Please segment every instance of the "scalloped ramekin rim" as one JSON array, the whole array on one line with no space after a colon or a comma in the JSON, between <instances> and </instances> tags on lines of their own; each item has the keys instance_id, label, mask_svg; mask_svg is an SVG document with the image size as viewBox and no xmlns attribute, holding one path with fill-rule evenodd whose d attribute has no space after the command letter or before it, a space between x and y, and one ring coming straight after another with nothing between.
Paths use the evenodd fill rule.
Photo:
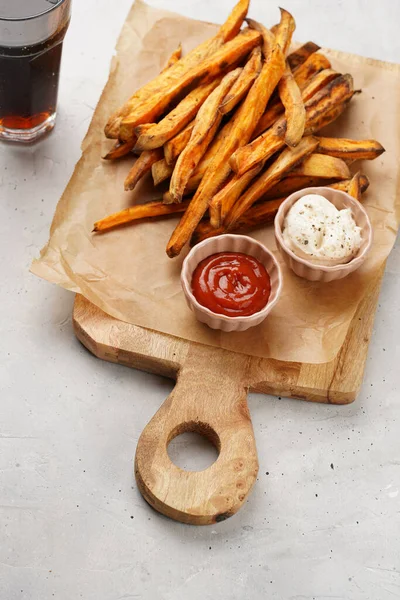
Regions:
<instances>
[{"instance_id":1,"label":"scalloped ramekin rim","mask_svg":"<svg viewBox=\"0 0 400 600\"><path fill-rule=\"evenodd\" d=\"M279 218L285 211L287 206L291 200L293 195L299 192L295 192L288 197L280 206L277 213L274 226L276 236L280 244L291 258L309 268L315 271L322 271L328 273L336 272L341 270L345 267L351 265L354 272L364 261L366 255L369 251L372 244L372 226L368 215L364 207L354 198L342 190L334 190L336 193L344 195L351 206L357 207L357 209L364 214L366 221L368 233L368 240L363 250L348 262L330 266L328 265L320 265L299 257L288 247L283 238L283 231L279 224ZM323 195L324 190L332 191L332 188L329 188L325 187L315 187L305 188L300 191L304 193L299 199L305 195L318 192Z\"/></svg>"},{"instance_id":2,"label":"scalloped ramekin rim","mask_svg":"<svg viewBox=\"0 0 400 600\"><path fill-rule=\"evenodd\" d=\"M181 282L185 289L186 293L195 307L199 310L212 317L220 319L225 322L233 323L246 322L250 322L256 318L261 317L265 312L265 317L278 302L282 291L283 281L281 267L272 252L261 243L251 237L237 234L221 234L221 235L206 239L194 246L185 258L181 270ZM191 283L187 274L189 261L196 251L210 244L217 237L223 237L227 239L240 238L244 240L250 240L253 244L258 246L262 251L269 255L273 262L278 274L278 283L274 299L271 301L269 300L263 309L251 315L245 316L237 316L233 317L214 312L209 309L198 302L192 292Z\"/></svg>"}]
</instances>

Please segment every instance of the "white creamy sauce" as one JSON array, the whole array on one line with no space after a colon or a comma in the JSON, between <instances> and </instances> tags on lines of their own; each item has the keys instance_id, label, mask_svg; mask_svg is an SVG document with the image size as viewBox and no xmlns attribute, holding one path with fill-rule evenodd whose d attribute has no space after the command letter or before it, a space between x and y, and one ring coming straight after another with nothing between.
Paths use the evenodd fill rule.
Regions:
<instances>
[{"instance_id":1,"label":"white creamy sauce","mask_svg":"<svg viewBox=\"0 0 400 600\"><path fill-rule=\"evenodd\" d=\"M321 265L334 265L348 263L357 253L361 244L361 228L356 225L350 209L339 210L323 196L316 194L309 194L299 199L288 212L285 218L283 236L286 245L297 256Z\"/></svg>"}]
</instances>

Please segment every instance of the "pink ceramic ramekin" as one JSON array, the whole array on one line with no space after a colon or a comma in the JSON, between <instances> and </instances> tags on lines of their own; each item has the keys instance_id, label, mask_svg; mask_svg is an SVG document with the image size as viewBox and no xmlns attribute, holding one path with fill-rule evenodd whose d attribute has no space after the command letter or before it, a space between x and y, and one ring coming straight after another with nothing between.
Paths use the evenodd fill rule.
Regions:
<instances>
[{"instance_id":1,"label":"pink ceramic ramekin","mask_svg":"<svg viewBox=\"0 0 400 600\"><path fill-rule=\"evenodd\" d=\"M326 187L314 187L304 189L291 194L281 205L275 218L275 235L277 246L285 262L296 275L311 281L328 282L343 278L360 267L364 261L372 243L372 227L368 216L362 204L345 192ZM307 194L318 194L323 196L339 209L350 208L355 222L361 229L361 246L356 256L347 263L333 266L327 266L317 265L305 259L296 256L286 245L283 238L283 228L286 215L296 201Z\"/></svg>"},{"instance_id":2,"label":"pink ceramic ramekin","mask_svg":"<svg viewBox=\"0 0 400 600\"><path fill-rule=\"evenodd\" d=\"M188 306L194 313L197 319L213 329L219 329L226 332L237 331L244 331L261 323L276 304L280 295L282 287L282 279L280 267L274 256L264 245L247 236L227 234L205 240L194 247L187 256L184 261L181 273L181 280L182 286ZM194 270L201 261L211 255L219 252L239 252L255 257L264 265L269 275L271 284L271 293L267 304L262 310L250 316L239 317L231 317L214 313L199 303L193 295L191 283Z\"/></svg>"}]
</instances>

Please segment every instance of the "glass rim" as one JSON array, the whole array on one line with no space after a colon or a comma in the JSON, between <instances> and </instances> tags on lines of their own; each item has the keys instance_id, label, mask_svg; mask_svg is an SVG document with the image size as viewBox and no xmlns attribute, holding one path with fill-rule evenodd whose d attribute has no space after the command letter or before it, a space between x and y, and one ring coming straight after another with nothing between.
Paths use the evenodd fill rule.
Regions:
<instances>
[{"instance_id":1,"label":"glass rim","mask_svg":"<svg viewBox=\"0 0 400 600\"><path fill-rule=\"evenodd\" d=\"M4 17L0 16L0 22L22 22L34 20L52 12L58 8L63 4L69 0L60 0L57 4L35 15L24 17Z\"/></svg>"}]
</instances>

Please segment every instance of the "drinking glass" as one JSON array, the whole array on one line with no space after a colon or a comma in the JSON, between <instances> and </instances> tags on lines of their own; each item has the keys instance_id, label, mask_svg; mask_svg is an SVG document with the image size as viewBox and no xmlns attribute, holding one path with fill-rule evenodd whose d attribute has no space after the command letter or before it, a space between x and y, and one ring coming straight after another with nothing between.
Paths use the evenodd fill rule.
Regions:
<instances>
[{"instance_id":1,"label":"drinking glass","mask_svg":"<svg viewBox=\"0 0 400 600\"><path fill-rule=\"evenodd\" d=\"M0 139L22 142L33 142L54 127L56 118L58 88L63 41L70 22L71 0L0 0Z\"/></svg>"}]
</instances>

